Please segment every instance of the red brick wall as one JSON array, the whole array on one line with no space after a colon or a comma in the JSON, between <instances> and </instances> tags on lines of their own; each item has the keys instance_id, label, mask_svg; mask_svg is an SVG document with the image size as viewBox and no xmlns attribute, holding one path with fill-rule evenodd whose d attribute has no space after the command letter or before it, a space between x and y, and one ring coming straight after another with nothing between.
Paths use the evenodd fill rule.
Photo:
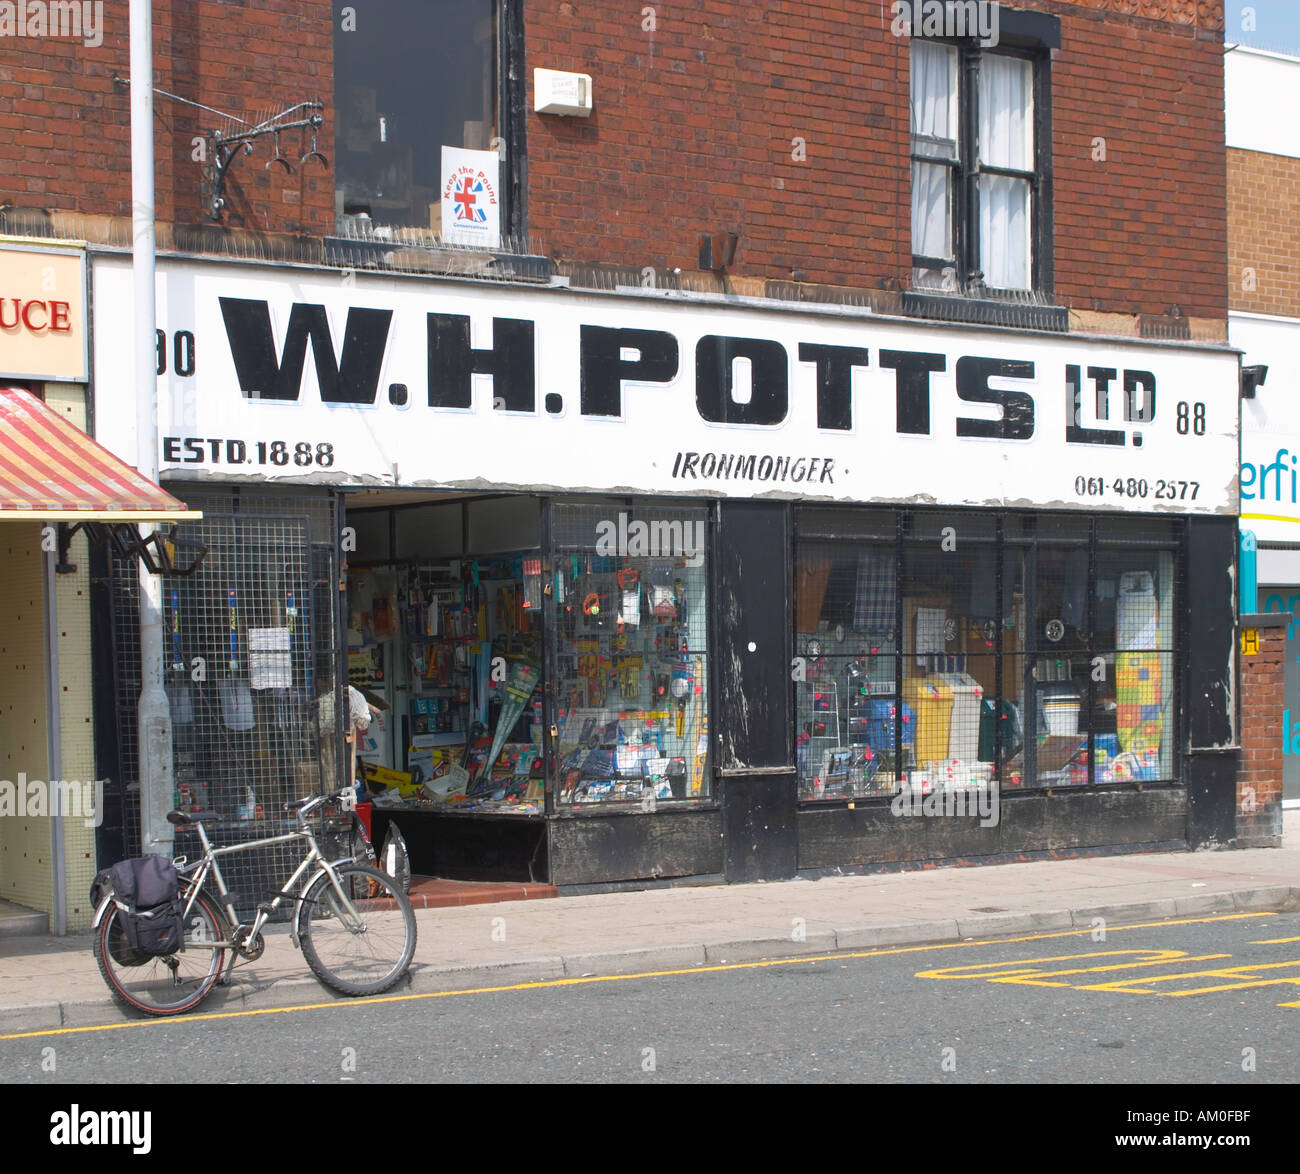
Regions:
<instances>
[{"instance_id":1,"label":"red brick wall","mask_svg":"<svg viewBox=\"0 0 1300 1174\"><path fill-rule=\"evenodd\" d=\"M529 225L536 242L556 257L637 266L696 268L698 235L738 228L744 232L731 274L788 280L795 269L814 282L873 287L885 276L899 279L910 267L908 219L908 87L906 61L885 20L863 14L864 5L845 2L752 4L737 0L654 4L656 31L642 31L642 5L595 0L527 0L525 14L528 72ZM538 66L593 74L593 114L585 119L532 115L532 68ZM807 161L794 160L795 138L802 138Z\"/></svg>"},{"instance_id":2,"label":"red brick wall","mask_svg":"<svg viewBox=\"0 0 1300 1174\"><path fill-rule=\"evenodd\" d=\"M1258 627L1259 651L1255 655L1240 655L1242 758L1237 787L1237 846L1279 846L1281 833L1282 755L1278 733L1281 728L1284 696L1283 678L1286 626ZM1249 628L1249 617L1243 617L1243 628Z\"/></svg>"},{"instance_id":3,"label":"red brick wall","mask_svg":"<svg viewBox=\"0 0 1300 1174\"><path fill-rule=\"evenodd\" d=\"M771 280L791 278L864 288L908 285L910 221L906 41L890 35L891 6L883 0L705 0L646 3L624 0L524 0L529 228L535 246L557 258L634 267L696 268L699 235L737 229L743 234L731 275ZM1063 301L1080 310L1160 314L1176 303L1187 317L1226 318L1222 46L1222 4L1201 0L1023 0L1063 19L1062 49L1053 65L1056 288ZM111 79L129 72L126 6L107 5L104 43L96 48L58 39L0 41L0 203L123 217L130 213L128 94ZM269 0L258 4L209 0L156 0L156 85L246 119L275 105L320 97L328 104L323 149L332 155L332 8L323 0ZM323 169L287 177L264 168L270 143L231 168L228 224L281 232L325 233L332 224L333 180ZM157 100L158 210L161 221L205 223L194 140L219 120L161 96ZM582 70L594 76L595 112L587 120L532 115L531 74L535 66ZM647 6L654 9L655 31L642 30ZM1098 138L1105 140L1106 159L1093 159Z\"/></svg>"},{"instance_id":4,"label":"red brick wall","mask_svg":"<svg viewBox=\"0 0 1300 1174\"><path fill-rule=\"evenodd\" d=\"M1300 159L1235 149L1227 151L1229 292L1231 309L1284 316L1300 315L1300 192Z\"/></svg>"},{"instance_id":5,"label":"red brick wall","mask_svg":"<svg viewBox=\"0 0 1300 1174\"><path fill-rule=\"evenodd\" d=\"M845 0L757 5L738 0L654 4L656 31L643 31L642 5L604 0L527 0L529 221L535 244L559 258L640 266L695 268L698 236L738 227L743 233L732 275L781 279L800 269L810 281L866 287L910 282L910 189L907 44L889 33L890 5ZM1177 303L1185 316L1226 317L1222 5L1176 0L1039 1L1022 4L1062 16L1062 47L1053 65L1056 286L1065 303L1087 309L1161 314ZM531 70L537 66L592 73L595 109L588 119L532 115ZM794 136L806 139L807 162L791 159ZM1093 159L1097 138L1105 139L1105 159Z\"/></svg>"},{"instance_id":6,"label":"red brick wall","mask_svg":"<svg viewBox=\"0 0 1300 1174\"><path fill-rule=\"evenodd\" d=\"M1130 11L1187 16L1192 6L1173 0L1110 0L1109 11L1084 11L1082 6L1052 5L1062 17L1062 46L1053 66L1057 291L1066 304L1123 312L1162 314L1175 304L1189 317L1226 317L1226 228L1223 47L1215 28L1222 30L1222 11L1200 26L1121 15ZM1093 160L1094 139L1105 139L1105 161Z\"/></svg>"},{"instance_id":7,"label":"red brick wall","mask_svg":"<svg viewBox=\"0 0 1300 1174\"><path fill-rule=\"evenodd\" d=\"M0 204L111 216L130 216L130 116L128 88L114 85L113 75L129 78L129 33L126 3L104 4L103 43L93 48L73 39L51 38L0 38ZM272 106L319 98L332 105L332 29L329 3L261 0L256 5L216 0L154 0L155 86L246 120ZM274 231L323 233L333 220L333 181L323 169L288 177L263 169L269 155L264 146L258 154L239 160L231 170L228 223ZM199 163L192 159L195 137L220 126L221 119L159 95L155 96L157 219L175 223L205 223ZM285 138L286 153L298 144L295 136ZM332 132L327 123L323 141L330 145Z\"/></svg>"}]
</instances>

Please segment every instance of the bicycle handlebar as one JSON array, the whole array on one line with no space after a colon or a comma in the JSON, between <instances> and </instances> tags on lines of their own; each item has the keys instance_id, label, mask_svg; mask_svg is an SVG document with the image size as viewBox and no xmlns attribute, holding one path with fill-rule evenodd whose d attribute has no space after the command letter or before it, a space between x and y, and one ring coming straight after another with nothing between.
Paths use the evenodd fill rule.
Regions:
<instances>
[{"instance_id":1,"label":"bicycle handlebar","mask_svg":"<svg viewBox=\"0 0 1300 1174\"><path fill-rule=\"evenodd\" d=\"M306 814L322 804L335 800L353 788L345 787L333 793L316 795L308 799L291 801L284 804L284 810L292 811L301 819L305 819Z\"/></svg>"}]
</instances>

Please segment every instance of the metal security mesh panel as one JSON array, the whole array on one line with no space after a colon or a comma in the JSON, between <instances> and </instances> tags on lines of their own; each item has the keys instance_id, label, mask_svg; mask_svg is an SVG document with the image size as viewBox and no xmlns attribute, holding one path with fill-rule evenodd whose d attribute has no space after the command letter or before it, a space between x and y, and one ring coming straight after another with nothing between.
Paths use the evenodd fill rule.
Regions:
<instances>
[{"instance_id":1,"label":"metal security mesh panel","mask_svg":"<svg viewBox=\"0 0 1300 1174\"><path fill-rule=\"evenodd\" d=\"M163 579L164 678L173 724L174 805L183 810L216 810L222 823L207 825L213 841L224 844L277 834L286 826L283 803L319 791L324 780L332 787L337 779L336 742L329 735L337 719L334 646L336 575L330 503L314 518L266 513L267 504L284 509L284 501L252 502L244 499L239 513L217 513L204 501L205 519L178 527L176 538L187 557L201 546L208 550L197 573ZM139 852L139 807L136 715L140 677L137 566L121 561L114 566L114 627L121 769L127 784L127 852ZM233 858L226 879L239 878L240 896L252 904L286 876L300 849L292 845ZM193 854L198 846L191 832L178 832L175 851Z\"/></svg>"},{"instance_id":2,"label":"metal security mesh panel","mask_svg":"<svg viewBox=\"0 0 1300 1174\"><path fill-rule=\"evenodd\" d=\"M198 574L168 583L164 592L166 681L173 721L177 793L180 806L217 811L228 819L248 820L275 811L320 775L314 701L318 693L312 654L310 556L304 520L239 516L207 518L196 526L209 552Z\"/></svg>"},{"instance_id":3,"label":"metal security mesh panel","mask_svg":"<svg viewBox=\"0 0 1300 1174\"><path fill-rule=\"evenodd\" d=\"M846 543L801 541L795 579L796 637L796 754L802 799L842 798L894 792L899 773L912 763L912 722L904 717L897 703L898 652L895 527L891 524L889 540ZM864 529L850 521L844 528L853 534ZM819 533L832 528L821 518L816 520Z\"/></svg>"}]
</instances>

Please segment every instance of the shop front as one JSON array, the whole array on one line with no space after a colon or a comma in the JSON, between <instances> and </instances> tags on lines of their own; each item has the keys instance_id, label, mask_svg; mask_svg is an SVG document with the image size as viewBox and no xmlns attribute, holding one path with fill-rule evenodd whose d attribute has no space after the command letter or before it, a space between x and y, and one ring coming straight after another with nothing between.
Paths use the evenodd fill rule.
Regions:
<instances>
[{"instance_id":1,"label":"shop front","mask_svg":"<svg viewBox=\"0 0 1300 1174\"><path fill-rule=\"evenodd\" d=\"M190 260L159 261L159 461L165 482L205 514L184 536L207 551L202 568L172 591L174 720L193 729L176 743L185 800L255 826L287 798L352 777L354 751L373 801L374 836L399 826L417 872L448 877L533 881L573 888L678 878L746 880L915 861L1207 842L1230 826L1235 776L1231 681L1238 421L1238 356L1224 349L926 325L854 311L640 291L596 296L554 285L492 284ZM126 457L135 441L105 398L130 385L106 340L94 358L102 435ZM130 277L124 257L94 257L98 340L112 338ZM364 700L354 725L349 688Z\"/></svg>"},{"instance_id":2,"label":"shop front","mask_svg":"<svg viewBox=\"0 0 1300 1174\"><path fill-rule=\"evenodd\" d=\"M88 928L91 914L86 895L95 871L97 839L106 822L112 821L95 761L89 605L90 557L112 538L125 550L134 546L136 524L198 517L87 436L89 365L86 258L77 243L10 238L0 244L0 474L0 546L5 572L0 578L0 620L4 630L0 682L0 916L12 931L64 933Z\"/></svg>"},{"instance_id":3,"label":"shop front","mask_svg":"<svg viewBox=\"0 0 1300 1174\"><path fill-rule=\"evenodd\" d=\"M377 835L397 817L417 868L434 875L572 883L661 875L667 867L658 854L676 836L691 841L683 863L694 873L699 867L698 843L716 837L716 815L698 817L714 803L708 765L708 514L703 504L635 498L558 498L502 494L428 500L420 495L383 493L392 504L368 506L366 493L348 497L347 524L357 535L357 550L348 558L347 651L349 680L377 708L360 744L369 781L419 798L396 806L381 793L376 804ZM677 819L660 821L655 841L634 845L599 814L650 814L663 809Z\"/></svg>"}]
</instances>

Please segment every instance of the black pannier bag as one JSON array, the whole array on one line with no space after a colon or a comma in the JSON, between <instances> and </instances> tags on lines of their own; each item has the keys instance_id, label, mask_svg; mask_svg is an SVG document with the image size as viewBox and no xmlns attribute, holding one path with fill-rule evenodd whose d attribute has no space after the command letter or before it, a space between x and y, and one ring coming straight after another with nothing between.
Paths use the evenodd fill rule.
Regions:
<instances>
[{"instance_id":1,"label":"black pannier bag","mask_svg":"<svg viewBox=\"0 0 1300 1174\"><path fill-rule=\"evenodd\" d=\"M126 910L118 909L117 918L125 938L121 952L133 960L176 953L183 948L183 926L179 896L179 879L173 862L165 857L155 855L121 861L108 870L108 880L118 901L127 906Z\"/></svg>"}]
</instances>

